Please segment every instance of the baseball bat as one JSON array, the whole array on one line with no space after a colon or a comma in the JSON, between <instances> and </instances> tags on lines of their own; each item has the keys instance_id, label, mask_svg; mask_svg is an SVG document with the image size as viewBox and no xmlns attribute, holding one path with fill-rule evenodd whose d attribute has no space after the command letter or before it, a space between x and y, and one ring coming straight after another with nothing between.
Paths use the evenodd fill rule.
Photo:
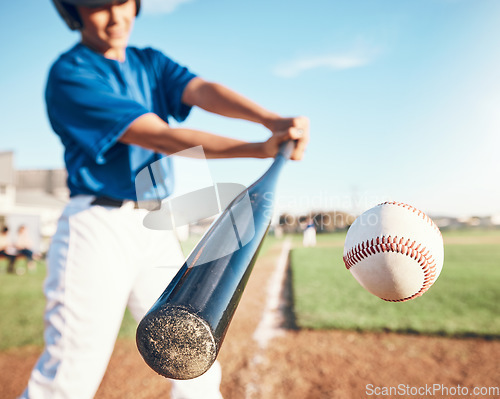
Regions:
<instances>
[{"instance_id":1,"label":"baseball bat","mask_svg":"<svg viewBox=\"0 0 500 399\"><path fill-rule=\"evenodd\" d=\"M269 169L254 183L235 198L214 222L187 258L185 262L167 288L140 322L136 332L136 341L139 352L147 364L159 374L168 378L184 380L198 377L207 371L215 361L226 333L246 285L271 222L274 195L279 174L294 149L295 142L289 141L282 144L278 153Z\"/></svg>"}]
</instances>

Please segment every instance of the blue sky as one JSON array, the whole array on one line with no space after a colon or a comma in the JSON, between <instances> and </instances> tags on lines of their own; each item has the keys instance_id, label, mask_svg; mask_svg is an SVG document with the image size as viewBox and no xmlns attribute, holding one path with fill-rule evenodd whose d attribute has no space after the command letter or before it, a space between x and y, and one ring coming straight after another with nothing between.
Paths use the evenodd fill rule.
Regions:
<instances>
[{"instance_id":1,"label":"blue sky","mask_svg":"<svg viewBox=\"0 0 500 399\"><path fill-rule=\"evenodd\" d=\"M307 2L292 0L187 0L143 0L143 9L136 23L130 44L156 47L205 78L223 83L282 115L307 115L311 121L311 142L304 160L288 164L279 183L279 209L302 210L333 209L359 212L388 199L407 202L432 214L465 215L500 214L500 3L496 0L311 0ZM67 30L49 1L23 0L3 2L0 17L1 54L0 77L2 121L0 150L14 150L16 167L22 169L63 167L62 148L57 137L51 131L45 112L43 93L48 68L55 58L78 40L78 34ZM249 140L263 140L268 136L264 128L241 121L226 120L195 109L184 126ZM226 160L209 162L213 180L250 184L267 168L270 160ZM197 168L196 163L181 161L177 164L178 182L187 181Z\"/></svg>"}]
</instances>

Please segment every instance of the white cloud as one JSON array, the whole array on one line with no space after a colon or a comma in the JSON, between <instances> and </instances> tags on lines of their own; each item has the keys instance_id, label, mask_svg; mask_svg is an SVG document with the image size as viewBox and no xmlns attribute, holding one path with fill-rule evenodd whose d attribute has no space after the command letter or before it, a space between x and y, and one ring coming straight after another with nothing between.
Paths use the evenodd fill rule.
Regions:
<instances>
[{"instance_id":1,"label":"white cloud","mask_svg":"<svg viewBox=\"0 0 500 399\"><path fill-rule=\"evenodd\" d=\"M171 13L177 9L181 5L190 2L194 0L143 0L141 3L141 8L145 13L150 14L164 14Z\"/></svg>"},{"instance_id":2,"label":"white cloud","mask_svg":"<svg viewBox=\"0 0 500 399\"><path fill-rule=\"evenodd\" d=\"M309 70L321 68L327 68L333 70L341 70L354 68L363 66L369 63L370 60L366 57L354 55L327 55L323 56L298 58L294 60L277 65L273 71L276 76L284 78L293 78L298 76L302 73Z\"/></svg>"}]
</instances>

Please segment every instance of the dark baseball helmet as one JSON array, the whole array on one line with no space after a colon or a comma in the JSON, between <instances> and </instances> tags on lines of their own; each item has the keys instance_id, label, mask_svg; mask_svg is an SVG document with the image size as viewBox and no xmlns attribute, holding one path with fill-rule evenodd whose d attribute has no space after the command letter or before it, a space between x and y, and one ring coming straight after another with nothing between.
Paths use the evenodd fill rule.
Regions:
<instances>
[{"instance_id":1,"label":"dark baseball helmet","mask_svg":"<svg viewBox=\"0 0 500 399\"><path fill-rule=\"evenodd\" d=\"M72 30L78 30L83 27L81 19L76 7L78 6L95 7L106 5L111 3L116 0L52 0L57 10L68 26ZM140 8L140 0L135 0L136 4L136 15L138 15ZM121 2L125 2L127 0L121 0Z\"/></svg>"}]
</instances>

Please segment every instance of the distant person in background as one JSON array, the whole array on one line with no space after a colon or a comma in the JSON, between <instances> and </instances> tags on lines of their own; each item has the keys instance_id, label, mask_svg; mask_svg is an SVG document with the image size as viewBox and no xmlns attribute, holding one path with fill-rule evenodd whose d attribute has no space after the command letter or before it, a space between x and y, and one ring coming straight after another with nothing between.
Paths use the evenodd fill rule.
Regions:
<instances>
[{"instance_id":1,"label":"distant person in background","mask_svg":"<svg viewBox=\"0 0 500 399\"><path fill-rule=\"evenodd\" d=\"M36 264L34 260L33 243L30 236L28 229L25 225L21 225L18 229L17 239L15 243L15 246L18 256L25 256L27 260L27 268L30 272L36 270Z\"/></svg>"},{"instance_id":2,"label":"distant person in background","mask_svg":"<svg viewBox=\"0 0 500 399\"><path fill-rule=\"evenodd\" d=\"M7 258L9 262L7 269L7 273L14 273L15 271L16 252L14 247L9 236L9 227L3 227L0 236L0 256Z\"/></svg>"},{"instance_id":3,"label":"distant person in background","mask_svg":"<svg viewBox=\"0 0 500 399\"><path fill-rule=\"evenodd\" d=\"M303 246L306 247L312 247L316 245L316 227L314 221L310 216L307 220L307 224L303 234Z\"/></svg>"}]
</instances>

